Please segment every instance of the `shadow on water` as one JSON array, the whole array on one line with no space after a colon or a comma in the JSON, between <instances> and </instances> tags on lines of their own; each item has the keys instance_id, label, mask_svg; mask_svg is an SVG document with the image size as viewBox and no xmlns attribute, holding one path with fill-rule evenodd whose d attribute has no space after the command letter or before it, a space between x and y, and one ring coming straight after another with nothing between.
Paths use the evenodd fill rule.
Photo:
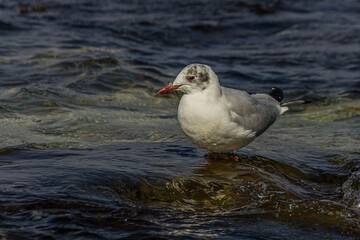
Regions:
<instances>
[{"instance_id":1,"label":"shadow on water","mask_svg":"<svg viewBox=\"0 0 360 240\"><path fill-rule=\"evenodd\" d=\"M356 236L360 231L358 223L359 213L357 207L358 195L359 179L356 174L349 177L349 170L353 171L358 166L356 161L337 161L339 174L326 173L319 171L305 171L280 161L258 156L239 155L239 162L231 161L226 154L214 155L211 160L204 156L202 151L179 141L178 143L150 143L113 145L84 150L48 148L35 145L29 145L18 148L3 149L0 153L2 157L0 165L2 173L0 177L2 199L0 203L1 212L0 217L10 239L18 236L37 237L57 237L65 233L73 237L113 238L119 234L125 237L162 237L216 238L230 236L251 237L265 237L273 234L284 237L307 234L312 230L309 240L321 236ZM19 226L17 222L24 226L24 231L19 236L15 230ZM284 232L274 233L275 225ZM36 231L28 228L36 222Z\"/></svg>"},{"instance_id":2,"label":"shadow on water","mask_svg":"<svg viewBox=\"0 0 360 240\"><path fill-rule=\"evenodd\" d=\"M360 232L357 210L349 210L346 205L340 203L342 194L339 188L348 176L316 173L307 174L296 168L286 164L258 156L247 157L243 155L237 163L222 156L218 156L201 167L197 166L192 174L169 180L161 179L140 179L136 180L126 179L113 179L113 188L119 196L134 202L146 205L158 205L168 208L196 212L211 212L220 217L225 213L238 214L251 218L261 217L285 223L291 223L311 228L315 222L319 226L352 235Z\"/></svg>"}]
</instances>

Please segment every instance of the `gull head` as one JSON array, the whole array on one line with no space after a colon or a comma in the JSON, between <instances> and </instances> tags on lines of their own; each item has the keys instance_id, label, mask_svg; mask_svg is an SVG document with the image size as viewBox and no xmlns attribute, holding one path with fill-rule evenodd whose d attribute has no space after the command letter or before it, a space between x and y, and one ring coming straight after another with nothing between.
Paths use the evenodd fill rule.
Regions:
<instances>
[{"instance_id":1,"label":"gull head","mask_svg":"<svg viewBox=\"0 0 360 240\"><path fill-rule=\"evenodd\" d=\"M190 94L203 91L213 84L218 84L218 79L216 75L213 71L210 66L202 64L196 63L195 64L191 64L187 66L181 71L173 82L159 91L156 95L160 95L172 91L176 90L184 92L186 94Z\"/></svg>"}]
</instances>

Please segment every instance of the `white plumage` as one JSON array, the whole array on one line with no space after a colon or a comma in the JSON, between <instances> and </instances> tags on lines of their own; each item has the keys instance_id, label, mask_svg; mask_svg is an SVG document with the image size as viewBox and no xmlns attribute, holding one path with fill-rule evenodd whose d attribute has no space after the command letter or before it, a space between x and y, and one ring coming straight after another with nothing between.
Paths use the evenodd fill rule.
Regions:
<instances>
[{"instance_id":1,"label":"white plumage","mask_svg":"<svg viewBox=\"0 0 360 240\"><path fill-rule=\"evenodd\" d=\"M186 136L197 145L212 152L225 152L234 151L245 146L251 142L273 124L280 115L289 109L286 107L281 107L279 102L274 98L268 94L255 94L251 95L243 91L222 87L220 86L218 78L209 66L201 64L191 64L183 69L178 75L174 82L160 90L157 95L176 90L183 92L178 109L178 119L181 127Z\"/></svg>"}]
</instances>

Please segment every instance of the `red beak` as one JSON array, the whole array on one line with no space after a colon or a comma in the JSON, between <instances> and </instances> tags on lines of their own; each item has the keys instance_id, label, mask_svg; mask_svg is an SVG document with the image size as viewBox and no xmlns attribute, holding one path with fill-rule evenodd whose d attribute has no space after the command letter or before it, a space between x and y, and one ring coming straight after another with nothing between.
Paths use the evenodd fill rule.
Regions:
<instances>
[{"instance_id":1,"label":"red beak","mask_svg":"<svg viewBox=\"0 0 360 240\"><path fill-rule=\"evenodd\" d=\"M156 96L167 93L168 92L178 89L181 85L175 85L169 84L169 85L161 89L156 95Z\"/></svg>"}]
</instances>

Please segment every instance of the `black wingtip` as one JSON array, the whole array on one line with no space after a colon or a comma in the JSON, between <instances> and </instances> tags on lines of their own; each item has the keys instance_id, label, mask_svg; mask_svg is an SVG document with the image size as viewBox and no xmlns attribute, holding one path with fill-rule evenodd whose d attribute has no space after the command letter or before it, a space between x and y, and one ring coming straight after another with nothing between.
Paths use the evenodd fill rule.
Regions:
<instances>
[{"instance_id":1,"label":"black wingtip","mask_svg":"<svg viewBox=\"0 0 360 240\"><path fill-rule=\"evenodd\" d=\"M272 87L268 94L272 97L279 102L281 102L282 101L284 96L283 95L283 91L281 89L273 87L273 89Z\"/></svg>"}]
</instances>

